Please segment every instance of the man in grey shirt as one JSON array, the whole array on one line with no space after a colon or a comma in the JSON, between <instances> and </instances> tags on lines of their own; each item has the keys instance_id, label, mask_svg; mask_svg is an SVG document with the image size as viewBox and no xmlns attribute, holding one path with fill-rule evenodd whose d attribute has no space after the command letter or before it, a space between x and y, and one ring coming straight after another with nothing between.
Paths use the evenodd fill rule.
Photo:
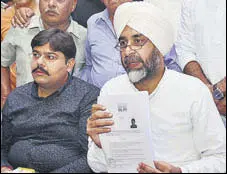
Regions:
<instances>
[{"instance_id":1,"label":"man in grey shirt","mask_svg":"<svg viewBox=\"0 0 227 174\"><path fill-rule=\"evenodd\" d=\"M72 36L64 31L57 29L51 29L42 31L34 37L31 43L32 48L32 52L31 56L32 60L31 67L34 81L16 88L8 97L3 108L2 117L2 127L3 133L1 151L1 172L10 171L18 167L33 168L36 172L47 173L45 172L64 173L79 173L83 172L87 173L91 171L87 163L87 155L88 141L86 133L86 121L91 113L91 107L96 101L99 92L98 88L70 75L75 63L76 48Z\"/></svg>"}]
</instances>

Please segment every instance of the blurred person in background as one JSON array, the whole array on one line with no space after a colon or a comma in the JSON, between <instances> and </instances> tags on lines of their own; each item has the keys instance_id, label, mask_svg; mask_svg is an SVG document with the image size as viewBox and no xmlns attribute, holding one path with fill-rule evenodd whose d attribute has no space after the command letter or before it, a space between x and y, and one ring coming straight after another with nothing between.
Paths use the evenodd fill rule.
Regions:
<instances>
[{"instance_id":1,"label":"blurred person in background","mask_svg":"<svg viewBox=\"0 0 227 174\"><path fill-rule=\"evenodd\" d=\"M216 1L208 0L184 0L183 2L181 16L181 23L176 44L176 49L178 57L177 61L184 73L195 77L200 79L210 90L213 96L213 99L216 105L225 125L226 125L226 0L214 0Z\"/></svg>"}]
</instances>

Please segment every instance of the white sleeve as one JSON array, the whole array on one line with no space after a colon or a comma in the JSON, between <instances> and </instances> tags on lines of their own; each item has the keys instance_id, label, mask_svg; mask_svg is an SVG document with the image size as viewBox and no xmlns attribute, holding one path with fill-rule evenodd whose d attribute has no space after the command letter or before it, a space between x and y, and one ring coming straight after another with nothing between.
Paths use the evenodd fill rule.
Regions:
<instances>
[{"instance_id":1,"label":"white sleeve","mask_svg":"<svg viewBox=\"0 0 227 174\"><path fill-rule=\"evenodd\" d=\"M8 67L16 61L16 47L15 43L16 37L15 30L12 26L6 35L4 39L1 43L1 66L4 67Z\"/></svg>"},{"instance_id":2,"label":"white sleeve","mask_svg":"<svg viewBox=\"0 0 227 174\"><path fill-rule=\"evenodd\" d=\"M191 109L192 110L191 115L192 115L193 135L194 145L197 150L201 155L201 159L190 163L186 165L181 167L183 173L219 173L226 172L226 130L219 114L214 103L210 92L206 86L202 86L200 91L198 93L198 101L194 103Z\"/></svg>"},{"instance_id":3,"label":"white sleeve","mask_svg":"<svg viewBox=\"0 0 227 174\"><path fill-rule=\"evenodd\" d=\"M96 145L91 139L90 136L88 140L89 142L88 146L88 150L87 157L88 163L91 169L96 173L106 173L107 171L107 165L105 157L105 155L102 149L101 149L97 146Z\"/></svg>"},{"instance_id":4,"label":"white sleeve","mask_svg":"<svg viewBox=\"0 0 227 174\"><path fill-rule=\"evenodd\" d=\"M178 32L177 39L175 44L176 48L177 57L176 61L183 71L185 65L191 61L195 61L196 60L195 45L195 22L194 18L195 8L195 4L196 0L183 0L182 5L181 11L180 26Z\"/></svg>"}]
</instances>

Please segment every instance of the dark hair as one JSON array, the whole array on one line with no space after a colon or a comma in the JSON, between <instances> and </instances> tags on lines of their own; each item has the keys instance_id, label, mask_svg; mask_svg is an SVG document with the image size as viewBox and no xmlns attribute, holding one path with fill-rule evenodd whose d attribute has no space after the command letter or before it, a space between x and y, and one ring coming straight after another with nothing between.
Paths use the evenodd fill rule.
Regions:
<instances>
[{"instance_id":1,"label":"dark hair","mask_svg":"<svg viewBox=\"0 0 227 174\"><path fill-rule=\"evenodd\" d=\"M42 46L48 43L53 51L59 51L63 53L66 58L66 62L71 58L75 58L76 52L76 47L73 39L71 35L70 34L59 29L53 28L50 29L41 31L32 39L31 44L32 49L37 46Z\"/></svg>"}]
</instances>

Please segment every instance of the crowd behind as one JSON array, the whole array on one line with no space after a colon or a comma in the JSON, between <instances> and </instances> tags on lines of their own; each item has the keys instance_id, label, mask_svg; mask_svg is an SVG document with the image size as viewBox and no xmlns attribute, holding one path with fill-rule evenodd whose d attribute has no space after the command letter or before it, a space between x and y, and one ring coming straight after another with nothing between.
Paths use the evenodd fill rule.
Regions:
<instances>
[{"instance_id":1,"label":"crowd behind","mask_svg":"<svg viewBox=\"0 0 227 174\"><path fill-rule=\"evenodd\" d=\"M141 161L136 170L140 173L156 173L215 172L222 173L226 172L226 23L226 0L92 0L2 0L1 9L1 127L2 131L1 140L1 173L9 173L18 167L29 168L41 173L73 173L108 172L108 158L104 152L99 138L99 134L111 132L110 126L114 124L112 118L113 114L108 112L104 106L97 104L97 97L112 94L135 93L139 91L147 91L149 95L152 137L155 154L154 167Z\"/></svg>"}]
</instances>

